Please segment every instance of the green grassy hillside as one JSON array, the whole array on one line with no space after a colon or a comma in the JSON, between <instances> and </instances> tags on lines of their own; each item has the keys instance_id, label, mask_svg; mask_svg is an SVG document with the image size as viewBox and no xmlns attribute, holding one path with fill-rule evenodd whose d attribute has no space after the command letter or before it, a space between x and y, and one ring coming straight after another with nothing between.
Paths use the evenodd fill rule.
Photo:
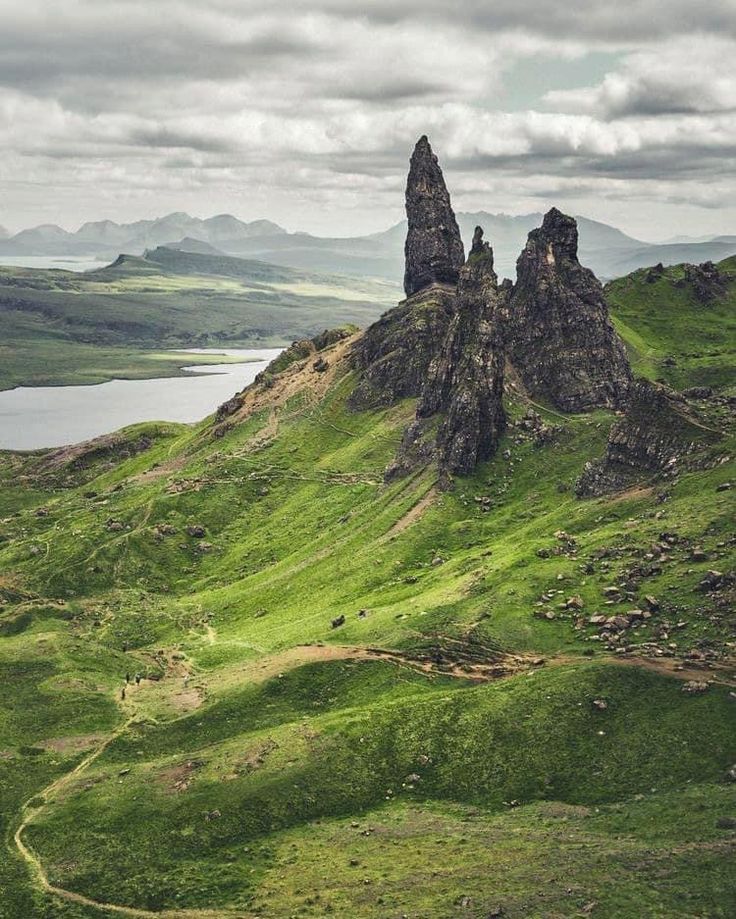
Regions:
<instances>
[{"instance_id":1,"label":"green grassy hillside","mask_svg":"<svg viewBox=\"0 0 736 919\"><path fill-rule=\"evenodd\" d=\"M345 341L324 350L325 373L297 360L251 391L233 415L196 426L139 425L101 443L38 455L0 454L0 775L5 858L0 860L0 916L56 919L338 916L383 917L731 917L736 909L736 784L727 778L736 761L734 567L733 488L736 477L736 426L724 400L698 403L699 417L723 436L706 441L674 480L644 480L622 495L578 500L572 488L586 461L602 453L613 416L604 412L565 417L536 406L555 433L540 442L521 421L530 406L518 395L507 400L511 423L497 456L441 494L430 469L386 486L382 476L415 409L414 399L380 410L356 412L347 406L357 378L344 359ZM629 347L646 340L661 355L677 342L619 293ZM639 609L623 636L602 638L598 617L627 614ZM687 383L700 380L698 361L687 365ZM698 329L682 303L678 321Z\"/></svg>"},{"instance_id":2,"label":"green grassy hillside","mask_svg":"<svg viewBox=\"0 0 736 919\"><path fill-rule=\"evenodd\" d=\"M256 346L281 345L342 323L369 324L396 299L396 288L387 282L322 275L241 259L193 254L158 248L145 258L124 256L106 268L82 274L64 271L0 267L0 387L98 382L115 377L130 378L175 375L177 370L161 349L226 345Z\"/></svg>"},{"instance_id":3,"label":"green grassy hillside","mask_svg":"<svg viewBox=\"0 0 736 919\"><path fill-rule=\"evenodd\" d=\"M726 291L712 302L702 303L685 277L685 266L679 265L666 268L659 274L653 274L651 269L642 269L606 285L605 292L617 329L629 346L632 365L637 374L654 379L660 379L675 387L733 385L736 378L736 256L719 263L717 267L728 280Z\"/></svg>"}]
</instances>

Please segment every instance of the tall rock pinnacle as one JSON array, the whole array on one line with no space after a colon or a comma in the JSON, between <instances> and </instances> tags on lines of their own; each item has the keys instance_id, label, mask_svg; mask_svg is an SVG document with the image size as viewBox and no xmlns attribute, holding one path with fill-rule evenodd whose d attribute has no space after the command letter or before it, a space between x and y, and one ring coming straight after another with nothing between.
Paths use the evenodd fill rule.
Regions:
<instances>
[{"instance_id":1,"label":"tall rock pinnacle","mask_svg":"<svg viewBox=\"0 0 736 919\"><path fill-rule=\"evenodd\" d=\"M623 401L632 379L626 352L610 321L602 287L593 273L580 265L577 255L578 239L577 225L574 219L554 208L545 215L542 227L532 231L517 263L517 278L507 316L506 343L509 356L530 396L545 399L564 411L584 411L597 407L616 407Z\"/></svg>"},{"instance_id":2,"label":"tall rock pinnacle","mask_svg":"<svg viewBox=\"0 0 736 919\"><path fill-rule=\"evenodd\" d=\"M470 474L478 463L490 458L495 451L507 423L502 401L505 358L498 319L503 295L498 289L491 248L483 239L483 230L477 227L467 263L460 270L453 317L443 338L434 341L432 359L427 368L425 382L416 412L416 419L406 430L395 460L386 472L389 479L410 472L433 459L437 462L440 488L450 487L452 475Z\"/></svg>"},{"instance_id":3,"label":"tall rock pinnacle","mask_svg":"<svg viewBox=\"0 0 736 919\"><path fill-rule=\"evenodd\" d=\"M452 207L441 169L425 135L418 140L411 158L406 191L406 209L408 221L408 232L405 247L406 261L404 287L407 297L434 283L457 284L459 271L464 262L464 251L459 229Z\"/></svg>"}]
</instances>

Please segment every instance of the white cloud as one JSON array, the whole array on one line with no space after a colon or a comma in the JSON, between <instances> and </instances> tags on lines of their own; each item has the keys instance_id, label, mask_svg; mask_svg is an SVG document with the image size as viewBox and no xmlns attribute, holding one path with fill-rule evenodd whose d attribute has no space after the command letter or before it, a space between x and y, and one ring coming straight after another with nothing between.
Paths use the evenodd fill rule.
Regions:
<instances>
[{"instance_id":1,"label":"white cloud","mask_svg":"<svg viewBox=\"0 0 736 919\"><path fill-rule=\"evenodd\" d=\"M50 31L47 0L6 0L0 11L0 176L6 212L0 212L0 223L31 224L38 215L68 223L103 216L134 218L147 209L237 210L247 217L270 216L294 227L341 232L376 229L400 215L407 157L417 136L428 132L463 207L519 210L550 193L589 201L620 200L656 220L657 200L672 201L675 193L694 202L734 203L733 154L736 148L733 100L736 96L736 10L731 2L712 1L705 10L679 0L670 0L666 17L652 0L640 0L635 17L603 0L587 0L571 17L567 8L539 3L530 8L513 0L468 0L460 14L443 0L367 0L358 7L349 0L298 0L268 9L251 0L58 0ZM620 65L594 85L550 93L530 111L500 111L498 101L505 76L522 68L555 68L555 59L585 59L586 52L603 48L619 53Z\"/></svg>"}]
</instances>

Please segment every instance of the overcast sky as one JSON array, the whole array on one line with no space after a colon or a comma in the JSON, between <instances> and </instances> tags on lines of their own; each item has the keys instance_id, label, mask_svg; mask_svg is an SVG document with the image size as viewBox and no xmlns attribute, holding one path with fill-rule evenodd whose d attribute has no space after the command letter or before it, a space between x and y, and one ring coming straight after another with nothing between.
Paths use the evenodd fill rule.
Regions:
<instances>
[{"instance_id":1,"label":"overcast sky","mask_svg":"<svg viewBox=\"0 0 736 919\"><path fill-rule=\"evenodd\" d=\"M283 3L221 0L0 0L0 223L13 230L48 221L74 230L82 221L104 217L127 221L183 209L200 217L228 211L243 219L272 218L289 229L344 236L383 229L403 216L403 193L408 157L419 134L427 133L442 163L456 209L528 214L552 206L609 222L645 239L663 239L677 234L736 233L736 0L578 0L566 3L532 0L287 0Z\"/></svg>"}]
</instances>

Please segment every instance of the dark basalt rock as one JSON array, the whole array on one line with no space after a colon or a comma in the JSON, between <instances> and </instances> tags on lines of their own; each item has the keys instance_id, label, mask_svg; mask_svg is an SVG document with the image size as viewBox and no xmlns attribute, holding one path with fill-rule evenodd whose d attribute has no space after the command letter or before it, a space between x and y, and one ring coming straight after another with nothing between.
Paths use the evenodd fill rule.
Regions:
<instances>
[{"instance_id":1,"label":"dark basalt rock","mask_svg":"<svg viewBox=\"0 0 736 919\"><path fill-rule=\"evenodd\" d=\"M725 296L728 290L727 279L718 269L712 261L708 261L696 266L689 264L684 265L685 276L677 282L675 286L682 287L690 286L695 297L700 303L706 305Z\"/></svg>"},{"instance_id":2,"label":"dark basalt rock","mask_svg":"<svg viewBox=\"0 0 736 919\"><path fill-rule=\"evenodd\" d=\"M605 454L602 458L587 464L575 487L578 496L595 496L622 490L643 479L654 477L672 477L678 472L680 460L700 447L718 439L719 434L702 425L681 396L667 387L642 379L631 385L626 413L611 429Z\"/></svg>"},{"instance_id":3,"label":"dark basalt rock","mask_svg":"<svg viewBox=\"0 0 736 919\"><path fill-rule=\"evenodd\" d=\"M417 143L411 159L406 191L406 208L408 223L408 232L405 245L406 264L404 282L405 294L409 297L435 283L453 285L457 283L459 271L464 262L464 251L460 233L440 167L427 138L423 136Z\"/></svg>"},{"instance_id":4,"label":"dark basalt rock","mask_svg":"<svg viewBox=\"0 0 736 919\"><path fill-rule=\"evenodd\" d=\"M601 285L592 272L580 265L577 255L578 243L577 223L553 207L545 216L542 226L529 234L526 246L517 262L517 279L508 310L505 334L508 354L526 389L532 397L544 399L566 412L586 411L596 407L615 407L622 403L631 380L631 373L625 350L610 321Z\"/></svg>"},{"instance_id":5,"label":"dark basalt rock","mask_svg":"<svg viewBox=\"0 0 736 919\"><path fill-rule=\"evenodd\" d=\"M440 487L448 487L452 474L467 474L473 471L478 463L493 456L506 423L502 402L504 356L497 317L499 295L490 246L482 241L483 231L477 227L468 263L460 271L456 309L442 344L429 366L426 380L417 409L415 422L407 429L396 459L387 472L389 479L408 472L433 458L437 459Z\"/></svg>"},{"instance_id":6,"label":"dark basalt rock","mask_svg":"<svg viewBox=\"0 0 736 919\"><path fill-rule=\"evenodd\" d=\"M360 378L350 398L350 406L356 410L390 405L403 398L420 396L429 367L439 343L444 339L454 313L455 293L437 289L433 289L414 297L386 313L368 329L352 350L351 363L360 373Z\"/></svg>"}]
</instances>

